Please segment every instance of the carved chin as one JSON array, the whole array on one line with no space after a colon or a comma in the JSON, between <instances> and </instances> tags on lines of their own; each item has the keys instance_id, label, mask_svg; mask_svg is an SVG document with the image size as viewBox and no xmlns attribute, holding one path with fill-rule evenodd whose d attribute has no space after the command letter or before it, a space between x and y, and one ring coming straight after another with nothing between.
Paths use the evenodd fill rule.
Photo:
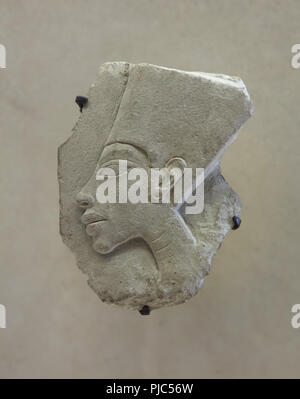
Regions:
<instances>
[{"instance_id":1,"label":"carved chin","mask_svg":"<svg viewBox=\"0 0 300 399\"><path fill-rule=\"evenodd\" d=\"M94 239L93 245L92 246L95 251L100 254L105 255L110 253L113 252L114 249L120 245L121 245L121 243L115 244L104 242L99 238L98 239Z\"/></svg>"}]
</instances>

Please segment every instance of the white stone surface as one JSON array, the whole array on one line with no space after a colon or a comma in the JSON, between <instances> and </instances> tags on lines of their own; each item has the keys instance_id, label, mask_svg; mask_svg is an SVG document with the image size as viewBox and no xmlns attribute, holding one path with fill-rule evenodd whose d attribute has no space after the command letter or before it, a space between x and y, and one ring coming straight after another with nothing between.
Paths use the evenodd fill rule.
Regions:
<instances>
[{"instance_id":1,"label":"white stone surface","mask_svg":"<svg viewBox=\"0 0 300 399\"><path fill-rule=\"evenodd\" d=\"M227 232L232 228L232 217L240 214L241 206L239 199L220 174L219 160L224 150L236 137L239 130L252 113L252 104L243 82L238 78L206 73L181 71L145 64L134 65L123 62L103 64L88 94L88 103L81 114L70 138L60 146L58 172L60 191L60 231L65 244L74 252L79 267L88 277L88 283L103 301L139 310L146 304L152 309L184 302L198 292L204 278L209 272L212 259ZM172 158L180 157L192 168L206 168L204 211L198 215L186 215L183 208L178 211L170 205L154 204L99 204L95 199L96 186L95 172L102 162L104 148L119 159L127 159L129 153L135 153L143 167L164 167ZM96 216L103 215L108 220L89 236L82 221L86 224ZM77 205L89 204L83 208Z\"/></svg>"}]
</instances>

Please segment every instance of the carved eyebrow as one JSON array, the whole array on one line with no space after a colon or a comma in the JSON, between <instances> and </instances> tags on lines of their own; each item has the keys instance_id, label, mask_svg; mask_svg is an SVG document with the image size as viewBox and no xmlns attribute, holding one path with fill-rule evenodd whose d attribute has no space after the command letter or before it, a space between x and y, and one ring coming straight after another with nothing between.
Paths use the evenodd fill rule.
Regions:
<instances>
[{"instance_id":1,"label":"carved eyebrow","mask_svg":"<svg viewBox=\"0 0 300 399\"><path fill-rule=\"evenodd\" d=\"M115 165L119 165L120 158L113 158L111 159L105 160L104 162L101 160L100 159L99 165L102 167L112 166ZM128 167L134 166L138 166L136 167L142 166L135 161L133 161L129 159L127 160L126 159Z\"/></svg>"},{"instance_id":2,"label":"carved eyebrow","mask_svg":"<svg viewBox=\"0 0 300 399\"><path fill-rule=\"evenodd\" d=\"M111 141L106 143L106 147L110 146L114 144L118 144L125 145L127 146L132 147L142 154L143 156L149 160L149 157L147 151L141 147L134 143L127 141L123 141L119 140L117 141Z\"/></svg>"},{"instance_id":3,"label":"carved eyebrow","mask_svg":"<svg viewBox=\"0 0 300 399\"><path fill-rule=\"evenodd\" d=\"M128 151L124 152L126 151L115 150L114 152L108 152L102 156L100 157L99 162L102 164L107 163L113 161L117 161L121 159L125 159L128 161L135 163L138 163L136 162L140 160Z\"/></svg>"},{"instance_id":4,"label":"carved eyebrow","mask_svg":"<svg viewBox=\"0 0 300 399\"><path fill-rule=\"evenodd\" d=\"M141 157L147 160L147 164L149 164L149 159L148 155L144 150L137 146L131 143L123 142L118 141L118 142L107 143L100 157L99 161L102 163L109 161L122 159L126 155L128 161L136 162L137 160L142 161ZM117 144L126 145L126 147L119 148L115 148L109 149L114 145L119 145Z\"/></svg>"}]
</instances>

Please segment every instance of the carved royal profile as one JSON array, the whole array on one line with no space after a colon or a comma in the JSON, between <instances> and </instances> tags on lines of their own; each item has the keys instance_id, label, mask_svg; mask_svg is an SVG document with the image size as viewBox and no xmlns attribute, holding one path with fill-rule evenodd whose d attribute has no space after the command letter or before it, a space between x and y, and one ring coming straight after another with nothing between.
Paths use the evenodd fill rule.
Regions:
<instances>
[{"instance_id":1,"label":"carved royal profile","mask_svg":"<svg viewBox=\"0 0 300 399\"><path fill-rule=\"evenodd\" d=\"M88 94L88 102L83 108L72 135L59 149L60 222L61 234L65 243L75 254L78 265L88 277L88 283L103 301L139 310L145 307L152 310L163 306L182 303L197 293L209 271L212 258L226 234L233 226L233 217L239 217L241 207L239 199L220 174L219 160L226 147L235 139L239 130L252 113L252 104L242 80L222 75L187 72L145 64L134 65L123 62L103 64ZM98 169L111 168L119 180L117 167L121 161L125 161L129 168L142 168L149 177L151 169L180 170L202 168L204 172L204 208L200 214L190 214L186 211L189 205L185 201L181 204L156 202L140 203L99 203L96 195L99 182L97 178ZM194 181L189 190L195 188ZM170 185L169 192L175 188Z\"/></svg>"}]
</instances>

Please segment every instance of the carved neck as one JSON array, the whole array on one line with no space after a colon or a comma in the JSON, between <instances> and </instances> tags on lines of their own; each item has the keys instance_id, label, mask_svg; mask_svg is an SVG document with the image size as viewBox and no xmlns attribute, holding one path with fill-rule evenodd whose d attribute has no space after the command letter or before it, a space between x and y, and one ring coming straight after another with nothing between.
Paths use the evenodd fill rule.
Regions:
<instances>
[{"instance_id":1,"label":"carved neck","mask_svg":"<svg viewBox=\"0 0 300 399\"><path fill-rule=\"evenodd\" d=\"M156 262L159 274L159 282L163 285L169 287L167 291L173 290L182 285L182 281L188 279L192 272L199 270L199 257L197 251L196 241L193 235L178 212L172 209L170 213L163 223L159 219L156 226L151 226L151 232L146 233L144 238L151 249Z\"/></svg>"}]
</instances>

